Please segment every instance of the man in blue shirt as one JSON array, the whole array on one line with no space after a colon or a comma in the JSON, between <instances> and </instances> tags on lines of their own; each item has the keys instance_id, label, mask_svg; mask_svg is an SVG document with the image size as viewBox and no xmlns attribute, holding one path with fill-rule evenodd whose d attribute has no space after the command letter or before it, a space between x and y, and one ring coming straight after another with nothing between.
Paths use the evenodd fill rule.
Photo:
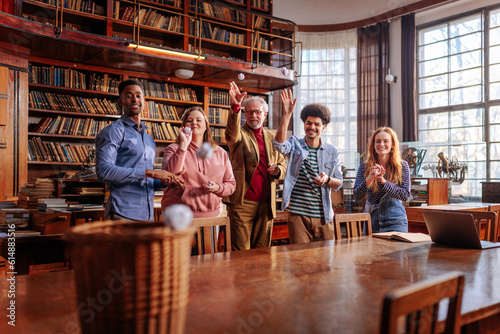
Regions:
<instances>
[{"instance_id":1,"label":"man in blue shirt","mask_svg":"<svg viewBox=\"0 0 500 334\"><path fill-rule=\"evenodd\" d=\"M154 139L144 130L148 129L141 120L141 116L145 103L143 86L138 80L127 80L120 83L119 88L119 103L122 108L122 117L100 131L96 138L96 173L99 180L106 183L109 188L110 195L106 204L105 215L114 220L125 219L147 221L152 220L154 216L154 192L167 185L178 186L183 186L182 172L178 174L173 174L164 170L154 170L154 161L156 150Z\"/></svg>"},{"instance_id":2,"label":"man in blue shirt","mask_svg":"<svg viewBox=\"0 0 500 334\"><path fill-rule=\"evenodd\" d=\"M293 136L286 140L288 127L297 99L293 99L291 91L284 90L280 93L283 106L283 116L277 131L273 144L275 149L286 156L289 160L284 183L282 208L289 210L288 223L290 243L307 243L318 240L328 240L334 238L333 211L331 197L331 189L338 190L342 184L342 176L338 150L333 145L323 142L320 136L330 121L330 111L326 106L318 104L308 104L302 110L300 116L304 124L305 138L300 138Z\"/></svg>"}]
</instances>

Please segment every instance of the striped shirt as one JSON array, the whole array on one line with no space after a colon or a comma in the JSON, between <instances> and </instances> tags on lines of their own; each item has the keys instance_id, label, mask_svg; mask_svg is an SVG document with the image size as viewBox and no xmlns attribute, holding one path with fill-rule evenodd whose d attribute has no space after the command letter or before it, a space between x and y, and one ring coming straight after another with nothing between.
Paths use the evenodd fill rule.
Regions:
<instances>
[{"instance_id":1,"label":"striped shirt","mask_svg":"<svg viewBox=\"0 0 500 334\"><path fill-rule=\"evenodd\" d=\"M289 211L295 214L315 218L324 218L324 214L322 205L322 201L320 187L315 184L314 179L318 174L318 170L317 154L318 148L309 147L309 153L306 159L301 164L298 177L291 194L290 200Z\"/></svg>"},{"instance_id":2,"label":"striped shirt","mask_svg":"<svg viewBox=\"0 0 500 334\"><path fill-rule=\"evenodd\" d=\"M410 196L410 188L411 184L409 167L406 161L402 161L402 180L400 186L387 181L383 186L379 181L378 186L378 192L373 192L373 190L368 188L366 184L364 175L365 171L365 164L363 161L358 170L354 187L353 194L354 199L359 200L363 199L368 194L367 202L370 204L378 204L383 195L388 193L393 197L402 201L407 201Z\"/></svg>"}]
</instances>

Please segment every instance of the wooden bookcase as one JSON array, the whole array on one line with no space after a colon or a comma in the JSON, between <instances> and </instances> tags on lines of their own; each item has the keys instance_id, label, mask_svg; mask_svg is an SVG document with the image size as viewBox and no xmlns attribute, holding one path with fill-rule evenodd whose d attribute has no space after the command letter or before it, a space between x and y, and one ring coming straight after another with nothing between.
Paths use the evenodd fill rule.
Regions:
<instances>
[{"instance_id":1,"label":"wooden bookcase","mask_svg":"<svg viewBox=\"0 0 500 334\"><path fill-rule=\"evenodd\" d=\"M161 157L166 146L173 142L184 110L192 105L201 105L208 113L214 137L220 142L224 137L225 119L230 107L227 102L211 100L211 94L227 93L229 82L236 81L243 91L268 98L270 92L292 86L297 82L293 66L293 48L281 46L295 42L287 39L296 29L293 23L272 17L272 0L249 0L212 2L200 0L96 0L91 2L84 0L7 0L9 12L0 12L0 56L0 67L7 68L7 107L0 130L5 139L0 146L0 155L5 167L0 197L4 200L16 197L21 186L32 177L58 177L78 172L100 129L118 118L116 84L123 79L136 78L154 85L168 85L187 92L192 99L179 97L146 95L148 107L143 115L157 144L157 156ZM180 68L192 70L195 74L191 79L176 78L174 72ZM158 47L154 50L141 50L129 47L127 41ZM217 33L225 28L233 38L228 41L217 39ZM128 6L137 16L132 19L124 16ZM163 50L179 50L183 55L164 54ZM203 37L203 22L210 23L211 31L206 29ZM189 32L190 21L194 21L193 32ZM289 66L290 71L283 71L281 66ZM240 81L240 74L244 74L245 79ZM194 54L196 58L186 57Z\"/></svg>"},{"instance_id":2,"label":"wooden bookcase","mask_svg":"<svg viewBox=\"0 0 500 334\"><path fill-rule=\"evenodd\" d=\"M413 198L409 203L409 206L430 205L435 205L448 204L448 194L449 180L445 178L412 178L411 183L411 194Z\"/></svg>"},{"instance_id":3,"label":"wooden bookcase","mask_svg":"<svg viewBox=\"0 0 500 334\"><path fill-rule=\"evenodd\" d=\"M139 80L145 87L146 105L141 118L148 127L148 132L155 140L157 148L156 157L161 157L166 146L175 141L185 108L198 105L207 110L212 133L216 141L224 146L224 131L230 106L228 89L212 88L209 83L192 82L188 83L173 82L176 78L153 75L149 73L125 72L110 68L97 68L84 65L39 58L33 58L29 66L28 153L28 177L63 177L64 173L70 175L79 171L94 144L97 133L119 117L120 109L117 103L117 85L120 81L131 78ZM267 98L260 90L256 90L257 95Z\"/></svg>"}]
</instances>

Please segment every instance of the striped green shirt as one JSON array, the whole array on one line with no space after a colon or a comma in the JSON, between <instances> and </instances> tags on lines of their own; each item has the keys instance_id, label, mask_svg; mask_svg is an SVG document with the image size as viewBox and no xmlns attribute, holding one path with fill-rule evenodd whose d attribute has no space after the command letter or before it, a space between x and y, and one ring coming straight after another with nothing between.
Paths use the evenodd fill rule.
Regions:
<instances>
[{"instance_id":1,"label":"striped green shirt","mask_svg":"<svg viewBox=\"0 0 500 334\"><path fill-rule=\"evenodd\" d=\"M322 203L321 191L320 187L315 184L314 179L318 174L319 168L318 170L317 154L318 148L309 147L309 153L307 157L301 164L298 177L291 194L289 208L290 212L299 215L315 218L324 218L324 215Z\"/></svg>"}]
</instances>

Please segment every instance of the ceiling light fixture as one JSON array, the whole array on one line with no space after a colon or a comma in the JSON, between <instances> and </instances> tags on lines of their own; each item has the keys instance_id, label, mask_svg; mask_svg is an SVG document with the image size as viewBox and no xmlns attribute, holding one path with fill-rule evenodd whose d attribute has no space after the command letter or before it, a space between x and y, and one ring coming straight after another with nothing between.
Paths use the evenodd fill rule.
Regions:
<instances>
[{"instance_id":1,"label":"ceiling light fixture","mask_svg":"<svg viewBox=\"0 0 500 334\"><path fill-rule=\"evenodd\" d=\"M136 44L132 43L125 44L129 47L136 49L141 49L160 52L165 53L170 55L174 55L186 57L196 59L204 59L207 57L206 56L188 53L160 48L141 45Z\"/></svg>"}]
</instances>

